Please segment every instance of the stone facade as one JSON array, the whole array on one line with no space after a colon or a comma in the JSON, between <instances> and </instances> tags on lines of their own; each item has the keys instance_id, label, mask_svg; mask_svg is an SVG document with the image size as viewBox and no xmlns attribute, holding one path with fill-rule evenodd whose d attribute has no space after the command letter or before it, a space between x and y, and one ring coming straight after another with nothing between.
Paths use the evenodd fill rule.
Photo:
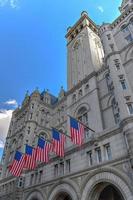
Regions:
<instances>
[{"instance_id":1,"label":"stone facade","mask_svg":"<svg viewBox=\"0 0 133 200\"><path fill-rule=\"evenodd\" d=\"M21 107L15 110L12 117L2 159L2 177L0 183L0 199L3 200L95 200L133 200L133 80L132 82L133 73L133 0L123 1L122 4L120 8L121 14L112 24L103 24L100 28L89 18L87 12L82 12L81 17L73 27L69 27L66 35L67 41L68 57L68 91L66 92L61 88L58 98L53 96L47 90L40 93L37 88L31 95L27 93ZM51 161L47 164L40 163L34 171L24 171L21 178L12 177L8 170L9 165L13 159L14 155L16 149L24 152L24 148L26 143L36 147L38 136L51 140L51 127L55 127L69 135L69 125L68 114L77 118L85 123L95 130L95 133L86 130L85 144L80 148L72 144L68 137L65 147L65 157L61 159L53 154L50 155Z\"/></svg>"}]
</instances>

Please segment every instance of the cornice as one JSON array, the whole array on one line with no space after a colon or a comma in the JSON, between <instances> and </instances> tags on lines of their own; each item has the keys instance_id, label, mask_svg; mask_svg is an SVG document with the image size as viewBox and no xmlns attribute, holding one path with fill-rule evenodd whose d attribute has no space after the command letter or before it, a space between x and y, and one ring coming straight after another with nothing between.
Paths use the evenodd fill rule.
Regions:
<instances>
[{"instance_id":1,"label":"cornice","mask_svg":"<svg viewBox=\"0 0 133 200\"><path fill-rule=\"evenodd\" d=\"M69 37L70 34L74 31L77 26L79 26L79 24L83 22L84 19L87 19L92 25L93 23L93 25L98 31L98 28L96 24L86 15L82 16L73 26L72 28L71 26L71 28L65 36L66 38Z\"/></svg>"},{"instance_id":2,"label":"cornice","mask_svg":"<svg viewBox=\"0 0 133 200\"><path fill-rule=\"evenodd\" d=\"M125 17L127 17L128 14L132 12L133 12L133 6L130 6L128 10L124 11L113 23L112 21L111 27L112 29L116 27Z\"/></svg>"},{"instance_id":3,"label":"cornice","mask_svg":"<svg viewBox=\"0 0 133 200\"><path fill-rule=\"evenodd\" d=\"M133 42L131 42L131 43L127 45L123 48L121 50L112 52L108 54L105 58L105 62L107 65L107 60L112 56L117 55L115 54L120 54L131 46L133 46Z\"/></svg>"}]
</instances>

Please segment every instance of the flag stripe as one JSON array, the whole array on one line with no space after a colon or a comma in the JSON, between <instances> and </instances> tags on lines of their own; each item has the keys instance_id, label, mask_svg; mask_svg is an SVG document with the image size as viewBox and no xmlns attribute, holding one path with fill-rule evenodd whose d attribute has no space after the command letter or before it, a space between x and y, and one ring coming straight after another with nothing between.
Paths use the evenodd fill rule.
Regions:
<instances>
[{"instance_id":1,"label":"flag stripe","mask_svg":"<svg viewBox=\"0 0 133 200\"><path fill-rule=\"evenodd\" d=\"M17 176L19 177L21 174L25 164L25 156L21 154L21 158L18 160L14 159L13 162L10 167L9 170L12 174L12 175Z\"/></svg>"},{"instance_id":2,"label":"flag stripe","mask_svg":"<svg viewBox=\"0 0 133 200\"><path fill-rule=\"evenodd\" d=\"M65 146L66 136L62 134L57 131L55 131L55 133L53 129L53 136L52 142L53 146L53 152L55 152L58 156L63 157L64 157L64 153L65 149L64 151ZM57 138L55 137L54 137L54 133L59 135L58 136Z\"/></svg>"},{"instance_id":3,"label":"flag stripe","mask_svg":"<svg viewBox=\"0 0 133 200\"><path fill-rule=\"evenodd\" d=\"M31 169L31 170L36 168L36 149L33 148L27 145L26 148L30 147L32 150L31 154L28 154L26 151L25 156L25 168L30 169Z\"/></svg>"},{"instance_id":4,"label":"flag stripe","mask_svg":"<svg viewBox=\"0 0 133 200\"><path fill-rule=\"evenodd\" d=\"M70 117L70 126L71 140L74 144L76 144L80 146L83 144L84 138L84 132L85 128L84 125L83 125L79 122L74 119L74 121L72 117Z\"/></svg>"},{"instance_id":5,"label":"flag stripe","mask_svg":"<svg viewBox=\"0 0 133 200\"><path fill-rule=\"evenodd\" d=\"M49 152L53 149L52 148L51 144L50 144L46 142L45 146L43 147L45 148L42 148L38 146L37 145L36 152L36 161L44 162L48 163L49 161L49 154L48 156Z\"/></svg>"}]
</instances>

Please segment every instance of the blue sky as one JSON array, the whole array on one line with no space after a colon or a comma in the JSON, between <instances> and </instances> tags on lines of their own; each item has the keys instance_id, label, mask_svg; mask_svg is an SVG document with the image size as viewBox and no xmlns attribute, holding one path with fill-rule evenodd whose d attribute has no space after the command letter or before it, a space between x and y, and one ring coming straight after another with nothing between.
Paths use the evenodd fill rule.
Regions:
<instances>
[{"instance_id":1,"label":"blue sky","mask_svg":"<svg viewBox=\"0 0 133 200\"><path fill-rule=\"evenodd\" d=\"M4 0L0 0L0 75L0 137L6 133L8 124L6 120L10 121L11 115L11 111L18 105L21 103L27 89L31 92L38 86L40 90L49 89L51 93L57 95L62 84L66 90L66 65L67 67L66 58L66 43L65 36L67 27L72 25L79 19L81 11L86 10L89 14L90 18L95 21L95 23L99 25L103 22L112 22L119 14L118 8L121 4L121 0L66 0Z\"/></svg>"}]
</instances>

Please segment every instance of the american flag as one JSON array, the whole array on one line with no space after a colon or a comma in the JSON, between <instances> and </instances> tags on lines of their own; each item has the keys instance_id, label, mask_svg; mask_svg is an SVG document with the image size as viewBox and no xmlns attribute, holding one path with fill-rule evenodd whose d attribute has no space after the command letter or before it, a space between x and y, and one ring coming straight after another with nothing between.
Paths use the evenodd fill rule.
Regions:
<instances>
[{"instance_id":1,"label":"american flag","mask_svg":"<svg viewBox=\"0 0 133 200\"><path fill-rule=\"evenodd\" d=\"M16 151L14 159L12 164L10 165L9 170L12 174L12 175L17 176L19 177L21 174L25 164L25 157L21 152L17 151Z\"/></svg>"},{"instance_id":2,"label":"american flag","mask_svg":"<svg viewBox=\"0 0 133 200\"><path fill-rule=\"evenodd\" d=\"M63 134L62 134L57 130L53 128L52 131L52 138L53 150L58 156L63 157L64 157L64 147L66 139L66 136Z\"/></svg>"},{"instance_id":3,"label":"american flag","mask_svg":"<svg viewBox=\"0 0 133 200\"><path fill-rule=\"evenodd\" d=\"M70 118L70 126L71 140L73 143L79 145L80 147L83 143L85 131L85 126L75 119L71 117Z\"/></svg>"},{"instance_id":4,"label":"american flag","mask_svg":"<svg viewBox=\"0 0 133 200\"><path fill-rule=\"evenodd\" d=\"M41 138L38 139L38 144L36 150L36 161L44 162L48 163L49 161L49 154L48 156L49 153L52 149L52 145L43 139Z\"/></svg>"},{"instance_id":5,"label":"american flag","mask_svg":"<svg viewBox=\"0 0 133 200\"><path fill-rule=\"evenodd\" d=\"M25 154L25 168L33 170L31 169L34 169L36 166L36 149L28 145L26 145Z\"/></svg>"}]
</instances>

